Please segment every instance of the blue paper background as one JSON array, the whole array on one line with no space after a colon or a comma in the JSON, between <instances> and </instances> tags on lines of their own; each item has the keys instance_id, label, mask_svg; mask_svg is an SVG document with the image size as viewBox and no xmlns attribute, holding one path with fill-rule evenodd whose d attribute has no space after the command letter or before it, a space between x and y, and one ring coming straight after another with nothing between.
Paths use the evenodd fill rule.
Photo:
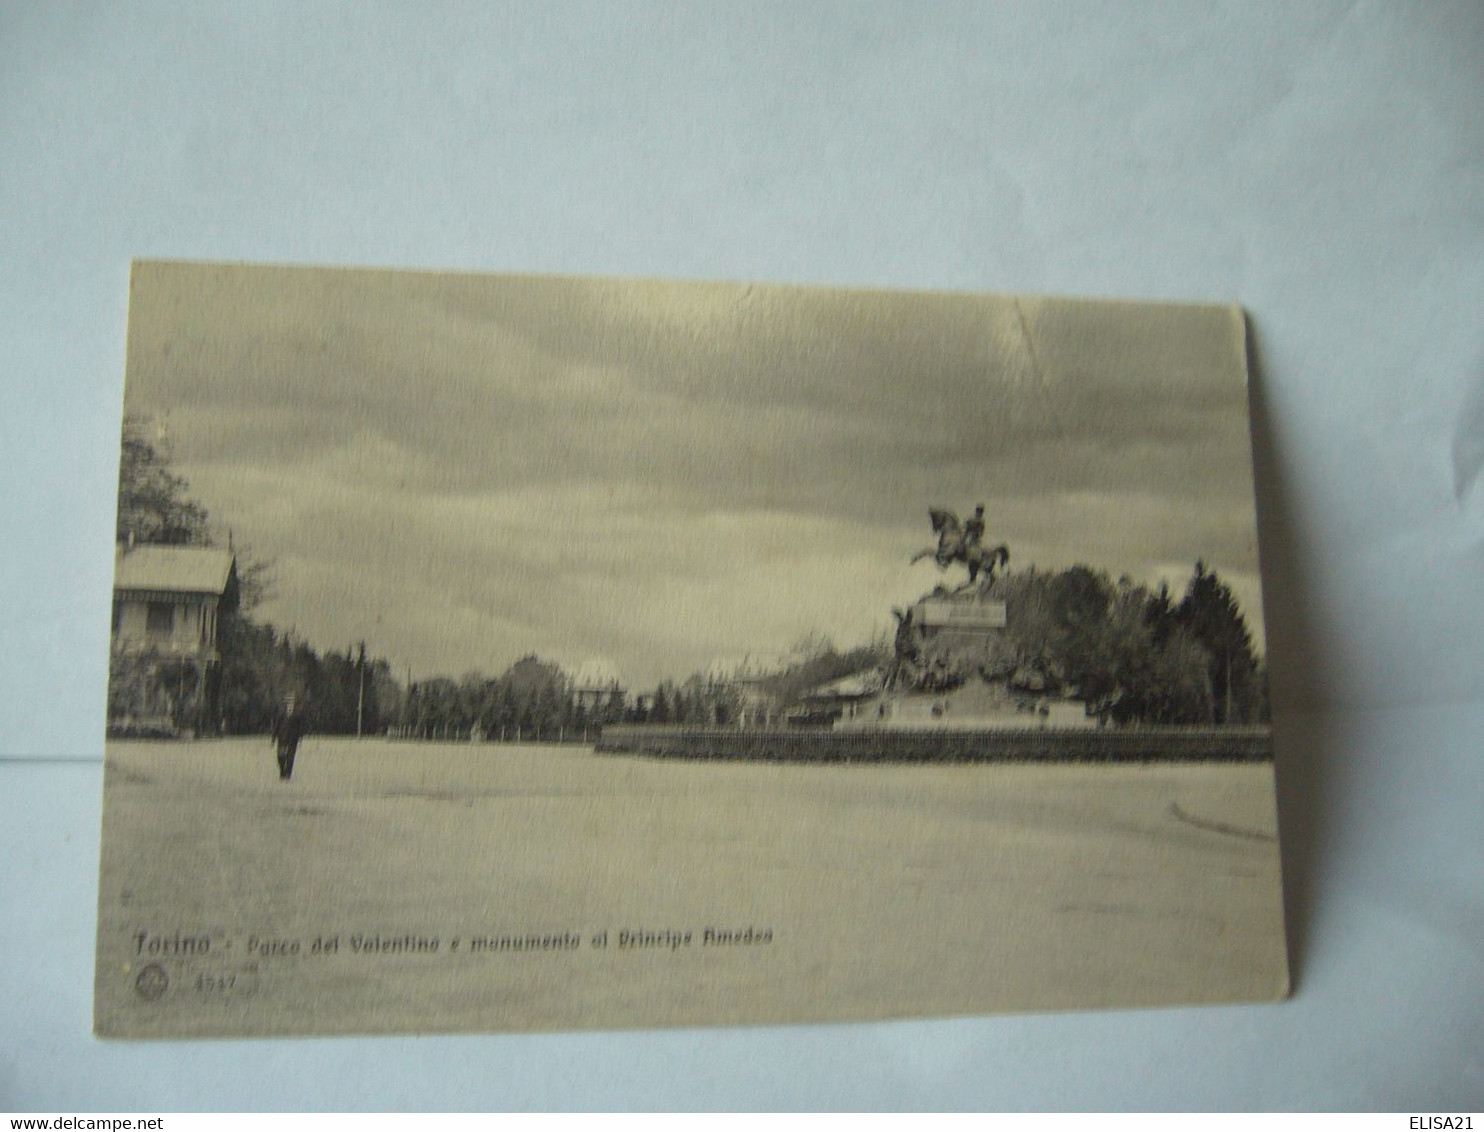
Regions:
<instances>
[{"instance_id":1,"label":"blue paper background","mask_svg":"<svg viewBox=\"0 0 1484 1132\"><path fill-rule=\"evenodd\" d=\"M0 595L0 1109L788 1107L807 1108L1477 1108L1484 1104L1484 663L1484 317L1484 9L1476 4L1314 4L747 3L7 5L0 9ZM105 1045L88 1036L112 533L128 266L134 256L703 278L1242 302L1252 316L1258 359L1255 426L1271 672L1298 987L1286 1006L702 1032Z\"/></svg>"}]
</instances>

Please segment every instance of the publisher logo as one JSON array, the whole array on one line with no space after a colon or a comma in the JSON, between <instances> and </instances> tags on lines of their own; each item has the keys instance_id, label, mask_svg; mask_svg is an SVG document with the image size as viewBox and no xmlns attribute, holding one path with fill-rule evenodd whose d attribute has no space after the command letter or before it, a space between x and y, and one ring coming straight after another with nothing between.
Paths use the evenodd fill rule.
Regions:
<instances>
[{"instance_id":1,"label":"publisher logo","mask_svg":"<svg viewBox=\"0 0 1484 1132\"><path fill-rule=\"evenodd\" d=\"M165 994L169 986L169 978L163 967L158 964L149 964L139 971L134 982L135 992L147 1002L155 1002Z\"/></svg>"}]
</instances>

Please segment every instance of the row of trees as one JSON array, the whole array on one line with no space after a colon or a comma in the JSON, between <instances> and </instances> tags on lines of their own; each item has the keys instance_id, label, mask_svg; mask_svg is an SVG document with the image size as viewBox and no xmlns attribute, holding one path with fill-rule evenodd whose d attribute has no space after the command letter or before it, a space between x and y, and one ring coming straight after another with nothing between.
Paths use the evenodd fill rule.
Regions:
<instances>
[{"instance_id":1,"label":"row of trees","mask_svg":"<svg viewBox=\"0 0 1484 1132\"><path fill-rule=\"evenodd\" d=\"M666 680L660 683L652 694L638 697L629 709L628 720L635 722L668 723L710 726L725 726L737 720L742 708L742 697L737 687L728 681L695 674L681 682Z\"/></svg>"},{"instance_id":2,"label":"row of trees","mask_svg":"<svg viewBox=\"0 0 1484 1132\"><path fill-rule=\"evenodd\" d=\"M401 717L403 694L386 659L368 656L364 643L341 652L320 651L240 612L221 618L218 643L221 660L220 710L223 730L231 735L267 732L289 693L306 703L313 729L326 734L372 734L385 731Z\"/></svg>"},{"instance_id":3,"label":"row of trees","mask_svg":"<svg viewBox=\"0 0 1484 1132\"><path fill-rule=\"evenodd\" d=\"M652 692L631 696L616 684L606 689L576 689L560 666L531 654L518 661L499 677L491 678L480 672L470 672L458 681L441 676L411 685L405 720L395 731L418 737L465 737L499 739L543 739L580 738L605 724L623 722L688 723L724 726L737 718L742 703L737 688L729 682L694 675L683 682L663 681Z\"/></svg>"},{"instance_id":4,"label":"row of trees","mask_svg":"<svg viewBox=\"0 0 1484 1132\"><path fill-rule=\"evenodd\" d=\"M393 728L394 733L423 738L562 738L581 735L585 729L623 711L622 693L616 693L616 703L606 702L590 707L573 703L567 678L559 666L533 655L523 657L497 678L477 671L466 673L460 681L440 676L409 685L405 714Z\"/></svg>"}]
</instances>

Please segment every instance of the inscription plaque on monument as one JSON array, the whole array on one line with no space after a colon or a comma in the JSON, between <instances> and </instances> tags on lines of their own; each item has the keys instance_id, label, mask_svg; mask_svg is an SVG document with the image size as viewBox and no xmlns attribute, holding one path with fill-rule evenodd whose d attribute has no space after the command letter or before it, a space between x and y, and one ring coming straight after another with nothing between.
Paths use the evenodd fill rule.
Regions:
<instances>
[{"instance_id":1,"label":"inscription plaque on monument","mask_svg":"<svg viewBox=\"0 0 1484 1132\"><path fill-rule=\"evenodd\" d=\"M919 603L917 607L919 617L922 624L929 627L943 626L964 629L1003 629L1006 625L1006 605L1002 602L955 602L928 599Z\"/></svg>"},{"instance_id":2,"label":"inscription plaque on monument","mask_svg":"<svg viewBox=\"0 0 1484 1132\"><path fill-rule=\"evenodd\" d=\"M131 278L97 940L95 1029L110 1038L766 1023L1275 999L1287 982L1248 424L1244 317L1234 308L749 285L141 262Z\"/></svg>"}]
</instances>

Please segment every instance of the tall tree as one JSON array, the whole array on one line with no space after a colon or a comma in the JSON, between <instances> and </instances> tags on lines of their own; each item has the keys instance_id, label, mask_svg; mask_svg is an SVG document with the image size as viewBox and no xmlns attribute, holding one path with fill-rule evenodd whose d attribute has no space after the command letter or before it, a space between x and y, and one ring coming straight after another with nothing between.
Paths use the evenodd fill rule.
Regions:
<instances>
[{"instance_id":1,"label":"tall tree","mask_svg":"<svg viewBox=\"0 0 1484 1132\"><path fill-rule=\"evenodd\" d=\"M662 724L670 722L671 717L670 701L666 690L666 686L663 681L656 689L652 702L649 714L649 721Z\"/></svg>"},{"instance_id":2,"label":"tall tree","mask_svg":"<svg viewBox=\"0 0 1484 1132\"><path fill-rule=\"evenodd\" d=\"M1251 636L1232 590L1202 561L1197 561L1194 572L1175 614L1177 620L1208 653L1207 669L1211 687L1211 714L1214 721L1227 724L1258 719L1261 695L1257 685L1258 667Z\"/></svg>"},{"instance_id":3,"label":"tall tree","mask_svg":"<svg viewBox=\"0 0 1484 1132\"><path fill-rule=\"evenodd\" d=\"M116 537L119 543L133 542L175 545L208 544L207 510L188 496L188 483L170 470L168 455L148 439L148 418L131 415L125 417L122 435Z\"/></svg>"}]
</instances>

